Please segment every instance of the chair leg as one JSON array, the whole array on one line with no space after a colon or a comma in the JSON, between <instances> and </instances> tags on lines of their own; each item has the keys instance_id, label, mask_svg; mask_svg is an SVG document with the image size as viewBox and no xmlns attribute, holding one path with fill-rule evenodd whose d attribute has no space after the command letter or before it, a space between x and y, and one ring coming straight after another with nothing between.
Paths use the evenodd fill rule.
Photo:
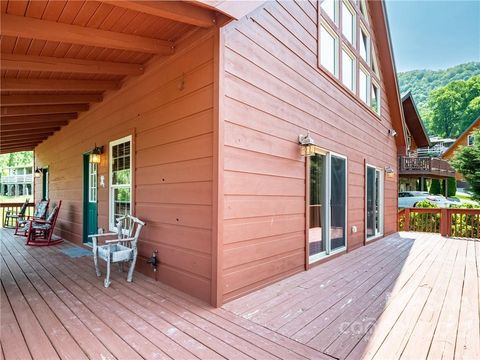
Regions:
<instances>
[{"instance_id":1,"label":"chair leg","mask_svg":"<svg viewBox=\"0 0 480 360\"><path fill-rule=\"evenodd\" d=\"M94 264L97 278L101 276L101 273L98 264L98 253L96 249L95 248L93 256L94 258Z\"/></svg>"},{"instance_id":2,"label":"chair leg","mask_svg":"<svg viewBox=\"0 0 480 360\"><path fill-rule=\"evenodd\" d=\"M104 287L107 288L108 288L111 282L110 281L110 269L111 265L110 261L107 261L107 267L106 276L104 282Z\"/></svg>"},{"instance_id":3,"label":"chair leg","mask_svg":"<svg viewBox=\"0 0 480 360\"><path fill-rule=\"evenodd\" d=\"M128 282L132 282L133 278L133 275L135 267L137 255L137 251L136 248L133 252L133 254L130 266L128 272L127 276L127 280Z\"/></svg>"}]
</instances>

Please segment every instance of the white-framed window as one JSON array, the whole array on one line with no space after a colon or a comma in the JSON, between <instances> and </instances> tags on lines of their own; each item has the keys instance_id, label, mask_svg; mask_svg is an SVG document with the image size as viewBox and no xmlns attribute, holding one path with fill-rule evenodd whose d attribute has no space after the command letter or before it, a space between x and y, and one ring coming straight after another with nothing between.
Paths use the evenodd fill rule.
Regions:
<instances>
[{"instance_id":1,"label":"white-framed window","mask_svg":"<svg viewBox=\"0 0 480 360\"><path fill-rule=\"evenodd\" d=\"M360 0L360 9L362 14L364 18L367 22L367 24L369 20L368 18L368 14L367 9L366 0Z\"/></svg>"},{"instance_id":2,"label":"white-framed window","mask_svg":"<svg viewBox=\"0 0 480 360\"><path fill-rule=\"evenodd\" d=\"M342 51L342 81L345 86L355 93L356 77L356 57L344 48Z\"/></svg>"},{"instance_id":3,"label":"white-framed window","mask_svg":"<svg viewBox=\"0 0 480 360\"><path fill-rule=\"evenodd\" d=\"M371 46L371 65L372 71L377 75L375 76L380 77L380 75L378 67L378 63L375 50L373 44Z\"/></svg>"},{"instance_id":4,"label":"white-framed window","mask_svg":"<svg viewBox=\"0 0 480 360\"><path fill-rule=\"evenodd\" d=\"M467 137L467 145L469 146L473 146L475 141L475 139L474 134L469 134Z\"/></svg>"},{"instance_id":5,"label":"white-framed window","mask_svg":"<svg viewBox=\"0 0 480 360\"><path fill-rule=\"evenodd\" d=\"M338 77L338 37L336 36L334 31L329 28L326 24L322 22L320 32L320 61L321 65L331 73L337 77Z\"/></svg>"},{"instance_id":6,"label":"white-framed window","mask_svg":"<svg viewBox=\"0 0 480 360\"><path fill-rule=\"evenodd\" d=\"M381 95L380 88L376 83L372 81L371 88L371 95L370 106L373 111L380 115L381 103L380 104L381 99Z\"/></svg>"},{"instance_id":7,"label":"white-framed window","mask_svg":"<svg viewBox=\"0 0 480 360\"><path fill-rule=\"evenodd\" d=\"M371 63L370 62L370 36L366 30L362 27L360 29L360 42L359 46L360 50L360 55L367 64Z\"/></svg>"},{"instance_id":8,"label":"white-framed window","mask_svg":"<svg viewBox=\"0 0 480 360\"><path fill-rule=\"evenodd\" d=\"M369 105L369 99L370 101L369 94L369 90L370 86L369 85L370 81L370 77L367 71L365 70L361 67L359 73L359 96L362 101L368 105Z\"/></svg>"},{"instance_id":9,"label":"white-framed window","mask_svg":"<svg viewBox=\"0 0 480 360\"><path fill-rule=\"evenodd\" d=\"M367 164L366 167L366 190L365 197L366 207L365 205L366 212L365 217L366 215L366 239L368 240L382 235L384 231L383 229L384 223L384 172L383 170Z\"/></svg>"},{"instance_id":10,"label":"white-framed window","mask_svg":"<svg viewBox=\"0 0 480 360\"><path fill-rule=\"evenodd\" d=\"M321 3L321 8L324 13L336 24L338 24L338 0L322 0Z\"/></svg>"},{"instance_id":11,"label":"white-framed window","mask_svg":"<svg viewBox=\"0 0 480 360\"><path fill-rule=\"evenodd\" d=\"M128 136L123 138L110 142L109 147L109 226L111 231L116 231L115 223L117 218L131 213L132 203L132 136Z\"/></svg>"},{"instance_id":12,"label":"white-framed window","mask_svg":"<svg viewBox=\"0 0 480 360\"><path fill-rule=\"evenodd\" d=\"M97 179L98 165L95 163L89 163L89 183L88 187L89 191L88 194L89 198L89 202L94 203L98 202L97 201L98 188Z\"/></svg>"},{"instance_id":13,"label":"white-framed window","mask_svg":"<svg viewBox=\"0 0 480 360\"><path fill-rule=\"evenodd\" d=\"M343 0L342 5L342 32L346 39L355 47L355 37L356 21L355 12L347 2Z\"/></svg>"}]
</instances>

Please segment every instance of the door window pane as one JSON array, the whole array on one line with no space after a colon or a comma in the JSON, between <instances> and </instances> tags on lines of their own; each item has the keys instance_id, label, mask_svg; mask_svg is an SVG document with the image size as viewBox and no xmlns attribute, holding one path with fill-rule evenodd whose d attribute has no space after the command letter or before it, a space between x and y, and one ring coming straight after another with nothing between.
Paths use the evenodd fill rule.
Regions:
<instances>
[{"instance_id":1,"label":"door window pane","mask_svg":"<svg viewBox=\"0 0 480 360\"><path fill-rule=\"evenodd\" d=\"M97 164L95 163L89 163L89 202L97 202Z\"/></svg>"},{"instance_id":2,"label":"door window pane","mask_svg":"<svg viewBox=\"0 0 480 360\"><path fill-rule=\"evenodd\" d=\"M337 43L338 39L327 30L324 25L321 26L320 41L320 59L321 65L327 69L331 73L337 76Z\"/></svg>"},{"instance_id":3,"label":"door window pane","mask_svg":"<svg viewBox=\"0 0 480 360\"><path fill-rule=\"evenodd\" d=\"M344 50L342 50L342 81L348 88L354 92L355 90L355 60Z\"/></svg>"},{"instance_id":4,"label":"door window pane","mask_svg":"<svg viewBox=\"0 0 480 360\"><path fill-rule=\"evenodd\" d=\"M383 220L382 215L383 178L381 172L373 167L367 165L366 186L366 221L367 225L366 234L367 238L374 237L383 233L382 224Z\"/></svg>"},{"instance_id":5,"label":"door window pane","mask_svg":"<svg viewBox=\"0 0 480 360\"><path fill-rule=\"evenodd\" d=\"M331 197L330 201L331 211L331 226L330 230L331 250L334 251L345 246L346 244L346 160L336 156L331 156Z\"/></svg>"},{"instance_id":6,"label":"door window pane","mask_svg":"<svg viewBox=\"0 0 480 360\"><path fill-rule=\"evenodd\" d=\"M342 2L342 33L351 44L354 45L355 31L355 18L353 10L351 10L349 6L347 6L345 2Z\"/></svg>"},{"instance_id":7,"label":"door window pane","mask_svg":"<svg viewBox=\"0 0 480 360\"><path fill-rule=\"evenodd\" d=\"M326 251L325 236L325 225L326 221L325 216L325 207L326 199L325 195L326 183L326 155L317 154L310 158L310 193L309 214L310 218L309 231L309 252L310 256L317 255Z\"/></svg>"}]
</instances>

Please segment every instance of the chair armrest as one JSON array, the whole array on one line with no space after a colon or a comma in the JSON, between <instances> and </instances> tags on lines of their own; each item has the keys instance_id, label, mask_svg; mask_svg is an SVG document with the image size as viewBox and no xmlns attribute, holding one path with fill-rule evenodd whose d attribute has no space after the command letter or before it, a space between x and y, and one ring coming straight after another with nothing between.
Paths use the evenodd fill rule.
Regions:
<instances>
[{"instance_id":1,"label":"chair armrest","mask_svg":"<svg viewBox=\"0 0 480 360\"><path fill-rule=\"evenodd\" d=\"M37 224L45 224L49 223L45 220L41 219L34 219L30 221Z\"/></svg>"},{"instance_id":2,"label":"chair armrest","mask_svg":"<svg viewBox=\"0 0 480 360\"><path fill-rule=\"evenodd\" d=\"M101 233L103 234L98 234L88 235L89 238L100 237L113 236L117 236L117 233Z\"/></svg>"},{"instance_id":3,"label":"chair armrest","mask_svg":"<svg viewBox=\"0 0 480 360\"><path fill-rule=\"evenodd\" d=\"M122 242L126 242L135 240L135 238L126 238L124 239L108 240L105 241L106 245L107 244Z\"/></svg>"}]
</instances>

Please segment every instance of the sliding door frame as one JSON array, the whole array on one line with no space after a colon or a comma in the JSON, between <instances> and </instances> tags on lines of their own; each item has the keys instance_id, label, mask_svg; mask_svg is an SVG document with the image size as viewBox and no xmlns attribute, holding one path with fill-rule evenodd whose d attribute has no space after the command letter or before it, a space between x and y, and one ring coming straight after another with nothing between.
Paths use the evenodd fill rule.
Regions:
<instances>
[{"instance_id":1,"label":"sliding door frame","mask_svg":"<svg viewBox=\"0 0 480 360\"><path fill-rule=\"evenodd\" d=\"M383 169L368 163L365 163L365 211L364 215L365 223L365 241L368 242L384 236L384 210L385 178ZM378 215L380 225L379 228L380 229L377 233L377 226L375 226L375 234L371 236L368 236L368 168L371 168L375 170L375 174L379 173L379 182L380 186L379 193L379 217ZM376 194L376 189L374 189Z\"/></svg>"}]
</instances>

